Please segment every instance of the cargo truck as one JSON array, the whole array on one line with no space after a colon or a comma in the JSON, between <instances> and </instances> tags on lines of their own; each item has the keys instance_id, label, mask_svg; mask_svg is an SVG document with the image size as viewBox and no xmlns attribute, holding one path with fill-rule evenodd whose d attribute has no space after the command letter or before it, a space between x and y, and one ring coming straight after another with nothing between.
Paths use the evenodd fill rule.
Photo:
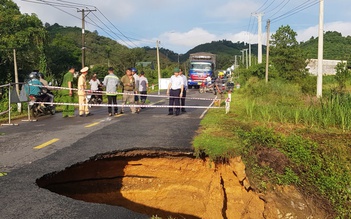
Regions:
<instances>
[{"instance_id":1,"label":"cargo truck","mask_svg":"<svg viewBox=\"0 0 351 219\"><path fill-rule=\"evenodd\" d=\"M199 52L201 53L196 53L190 54L189 59L190 63L188 79L188 86L198 88L206 78L208 74L209 75L213 78L216 65L216 55L211 53Z\"/></svg>"}]
</instances>

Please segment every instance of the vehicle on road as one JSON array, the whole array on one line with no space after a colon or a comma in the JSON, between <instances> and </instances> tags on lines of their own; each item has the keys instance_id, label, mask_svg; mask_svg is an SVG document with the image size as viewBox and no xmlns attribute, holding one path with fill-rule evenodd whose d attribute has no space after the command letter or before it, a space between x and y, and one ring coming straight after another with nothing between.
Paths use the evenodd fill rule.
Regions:
<instances>
[{"instance_id":1,"label":"vehicle on road","mask_svg":"<svg viewBox=\"0 0 351 219\"><path fill-rule=\"evenodd\" d=\"M213 92L213 93L215 92L214 87L214 83L208 83L207 81L203 81L199 88L199 93Z\"/></svg>"},{"instance_id":2,"label":"vehicle on road","mask_svg":"<svg viewBox=\"0 0 351 219\"><path fill-rule=\"evenodd\" d=\"M55 105L51 106L50 104L44 104L41 102L48 102L48 96L44 93L38 96L30 95L29 96L30 101L29 103L30 109L30 113L32 117L36 118L40 116L52 114L50 115L54 115L56 113L56 109Z\"/></svg>"},{"instance_id":3,"label":"vehicle on road","mask_svg":"<svg viewBox=\"0 0 351 219\"><path fill-rule=\"evenodd\" d=\"M216 55L211 53L199 52L201 53L196 53L190 54L189 59L190 63L188 79L188 87L192 87L199 88L203 81L206 79L207 75L209 75L213 77L216 65Z\"/></svg>"},{"instance_id":4,"label":"vehicle on road","mask_svg":"<svg viewBox=\"0 0 351 219\"><path fill-rule=\"evenodd\" d=\"M102 97L101 93L91 92L89 93L88 93L86 97L87 99L88 104L101 104L102 102ZM103 90L100 88L97 90L100 92Z\"/></svg>"}]
</instances>

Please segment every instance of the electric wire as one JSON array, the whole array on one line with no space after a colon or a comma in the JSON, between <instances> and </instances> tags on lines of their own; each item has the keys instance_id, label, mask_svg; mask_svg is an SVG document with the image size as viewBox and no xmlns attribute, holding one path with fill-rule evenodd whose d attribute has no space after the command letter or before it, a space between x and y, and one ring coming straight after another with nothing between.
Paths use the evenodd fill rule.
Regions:
<instances>
[{"instance_id":1,"label":"electric wire","mask_svg":"<svg viewBox=\"0 0 351 219\"><path fill-rule=\"evenodd\" d=\"M43 4L51 6L69 15L78 19L82 19L81 18L64 10L60 8L54 4L52 4L49 2L42 0L34 1L26 0L22 0L22 1L35 3L39 4Z\"/></svg>"},{"instance_id":2,"label":"electric wire","mask_svg":"<svg viewBox=\"0 0 351 219\"><path fill-rule=\"evenodd\" d=\"M311 2L308 0L294 8L287 12L281 15L271 19L271 23L273 23L283 19L291 16L315 5L319 3L319 0L314 0L316 1Z\"/></svg>"},{"instance_id":3,"label":"electric wire","mask_svg":"<svg viewBox=\"0 0 351 219\"><path fill-rule=\"evenodd\" d=\"M291 0L287 0L287 2L283 5L282 5L285 1L285 0L281 2L277 7L270 11L273 11L281 5L283 6L277 11L273 14L270 16L273 17L281 11L290 1Z\"/></svg>"},{"instance_id":4,"label":"electric wire","mask_svg":"<svg viewBox=\"0 0 351 219\"><path fill-rule=\"evenodd\" d=\"M133 47L128 44L130 43L128 43L124 40L112 30L98 17L97 17L95 13L92 13L94 17L98 20L112 33L116 36L123 42L125 42L123 43L129 47ZM103 28L97 25L100 29L104 30ZM138 46L133 43L136 47ZM109 36L112 36L109 34L108 32ZM113 35L112 38L114 38ZM106 30L105 32L107 33Z\"/></svg>"},{"instance_id":5,"label":"electric wire","mask_svg":"<svg viewBox=\"0 0 351 219\"><path fill-rule=\"evenodd\" d=\"M264 4L260 6L256 11L257 12L261 10L261 8L263 8L269 0L267 0L263 3Z\"/></svg>"},{"instance_id":6,"label":"electric wire","mask_svg":"<svg viewBox=\"0 0 351 219\"><path fill-rule=\"evenodd\" d=\"M270 3L270 4L260 11L265 11L276 1L274 0Z\"/></svg>"},{"instance_id":7,"label":"electric wire","mask_svg":"<svg viewBox=\"0 0 351 219\"><path fill-rule=\"evenodd\" d=\"M118 32L130 42L135 45L136 47L138 46L134 44L135 43L131 41L130 38L125 35L111 22L100 10L101 9L96 8L97 11L111 24Z\"/></svg>"}]
</instances>

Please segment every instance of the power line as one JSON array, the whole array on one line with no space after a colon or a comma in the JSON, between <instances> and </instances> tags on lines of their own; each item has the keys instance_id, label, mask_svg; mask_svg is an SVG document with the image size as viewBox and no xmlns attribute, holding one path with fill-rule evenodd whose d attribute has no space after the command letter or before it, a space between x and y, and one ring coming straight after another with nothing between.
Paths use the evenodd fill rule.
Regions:
<instances>
[{"instance_id":1,"label":"power line","mask_svg":"<svg viewBox=\"0 0 351 219\"><path fill-rule=\"evenodd\" d=\"M270 4L260 11L264 11L268 9L275 1L276 0L273 0Z\"/></svg>"},{"instance_id":2,"label":"power line","mask_svg":"<svg viewBox=\"0 0 351 219\"><path fill-rule=\"evenodd\" d=\"M268 13L275 10L276 9L281 5L283 5L282 6L282 7L272 15L271 14L272 17L279 13L290 1L291 0L288 0L287 1L284 5L281 4L283 4L286 0L285 0L283 1L276 7L270 11Z\"/></svg>"},{"instance_id":3,"label":"power line","mask_svg":"<svg viewBox=\"0 0 351 219\"><path fill-rule=\"evenodd\" d=\"M130 45L119 36L113 31L103 22L102 22L100 18L98 18L93 12L94 17L100 21L107 29L115 35L129 47L131 47ZM97 25L100 29L104 30L104 29ZM112 38L114 38L113 35ZM106 30L105 32L107 33ZM109 33L108 34L111 36ZM134 45L137 47L135 44Z\"/></svg>"},{"instance_id":4,"label":"power line","mask_svg":"<svg viewBox=\"0 0 351 219\"><path fill-rule=\"evenodd\" d=\"M304 10L313 6L319 3L319 0L315 0L314 2L311 2L308 0L294 8L287 12L279 16L272 19L271 18L271 23L274 22L276 22L283 19L293 15Z\"/></svg>"},{"instance_id":5,"label":"power line","mask_svg":"<svg viewBox=\"0 0 351 219\"><path fill-rule=\"evenodd\" d=\"M260 6L256 11L257 12L261 10L261 8L263 8L269 0L267 0L263 3L264 4Z\"/></svg>"},{"instance_id":6,"label":"power line","mask_svg":"<svg viewBox=\"0 0 351 219\"><path fill-rule=\"evenodd\" d=\"M97 8L95 9L111 24L118 32L130 42L136 46L136 47L138 46L134 44L130 39L130 38L123 34L110 20Z\"/></svg>"},{"instance_id":7,"label":"power line","mask_svg":"<svg viewBox=\"0 0 351 219\"><path fill-rule=\"evenodd\" d=\"M22 1L35 3L39 4L43 4L51 6L69 15L78 19L82 19L81 18L70 13L64 10L63 10L57 6L53 4L52 4L49 2L42 0L34 1L26 0L22 0Z\"/></svg>"}]
</instances>

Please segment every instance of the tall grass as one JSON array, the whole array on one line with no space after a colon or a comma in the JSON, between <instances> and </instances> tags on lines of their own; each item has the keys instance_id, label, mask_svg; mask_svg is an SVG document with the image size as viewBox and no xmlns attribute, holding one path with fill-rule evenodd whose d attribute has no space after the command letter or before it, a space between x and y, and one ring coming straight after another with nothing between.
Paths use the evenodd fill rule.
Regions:
<instances>
[{"instance_id":1,"label":"tall grass","mask_svg":"<svg viewBox=\"0 0 351 219\"><path fill-rule=\"evenodd\" d=\"M298 85L285 84L281 82L273 82L269 83L261 82L254 82L250 87L247 98L245 101L246 113L250 119L258 119L259 121L268 122L292 123L298 125L304 125L309 127L322 128L332 127L341 129L345 131L351 129L351 94L347 93L337 93L333 92L317 100L312 98L312 100L308 101L311 98L303 95L299 90Z\"/></svg>"}]
</instances>

